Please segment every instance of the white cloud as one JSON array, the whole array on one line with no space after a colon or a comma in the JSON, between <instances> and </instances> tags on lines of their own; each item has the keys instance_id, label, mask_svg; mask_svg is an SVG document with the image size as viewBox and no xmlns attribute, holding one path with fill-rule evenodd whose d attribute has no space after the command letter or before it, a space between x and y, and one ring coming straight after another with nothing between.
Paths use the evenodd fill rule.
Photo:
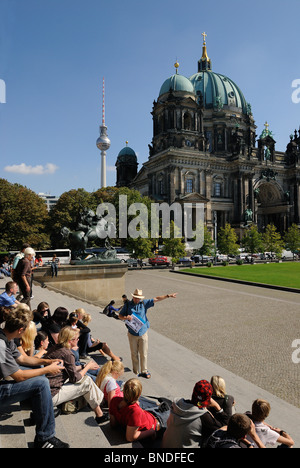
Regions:
<instances>
[{"instance_id":1,"label":"white cloud","mask_svg":"<svg viewBox=\"0 0 300 468\"><path fill-rule=\"evenodd\" d=\"M116 167L114 166L107 166L107 171L110 172L115 172L116 171Z\"/></svg>"},{"instance_id":2,"label":"white cloud","mask_svg":"<svg viewBox=\"0 0 300 468\"><path fill-rule=\"evenodd\" d=\"M57 171L58 167L57 165L51 163L47 163L45 166L41 165L31 166L24 163L20 163L22 164L16 165L7 166L3 169L7 172L15 173L19 174L28 175L40 175L53 174Z\"/></svg>"}]
</instances>

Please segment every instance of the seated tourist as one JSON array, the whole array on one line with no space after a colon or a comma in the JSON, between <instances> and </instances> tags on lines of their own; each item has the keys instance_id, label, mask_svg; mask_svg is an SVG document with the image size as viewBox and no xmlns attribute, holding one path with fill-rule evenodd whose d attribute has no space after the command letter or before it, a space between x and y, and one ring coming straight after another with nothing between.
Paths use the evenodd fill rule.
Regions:
<instances>
[{"instance_id":1,"label":"seated tourist","mask_svg":"<svg viewBox=\"0 0 300 468\"><path fill-rule=\"evenodd\" d=\"M0 296L0 306L7 307L18 307L16 306L20 304L20 302L16 300L16 295L18 291L18 284L13 281L8 281L10 282L6 283L5 290Z\"/></svg>"},{"instance_id":2,"label":"seated tourist","mask_svg":"<svg viewBox=\"0 0 300 468\"><path fill-rule=\"evenodd\" d=\"M34 343L35 351L35 357L42 357L46 354L49 344L49 339L47 334L41 330L37 332L37 337L36 335Z\"/></svg>"},{"instance_id":3,"label":"seated tourist","mask_svg":"<svg viewBox=\"0 0 300 468\"><path fill-rule=\"evenodd\" d=\"M187 400L183 398L179 398L174 400L171 407L171 413L167 423L167 428L164 434L162 444L162 448L194 448L202 446L211 434L217 429L228 423L228 417L218 403L212 399L213 389L210 383L204 379L195 384L191 400ZM214 409L214 417L209 410Z\"/></svg>"},{"instance_id":4,"label":"seated tourist","mask_svg":"<svg viewBox=\"0 0 300 468\"><path fill-rule=\"evenodd\" d=\"M226 393L226 386L225 382L223 378L219 376L213 376L210 382L213 388L213 393L212 397L220 406L228 416L229 417L231 417L233 411L234 403L235 405L234 397ZM214 414L214 410L212 410L213 415Z\"/></svg>"},{"instance_id":5,"label":"seated tourist","mask_svg":"<svg viewBox=\"0 0 300 468\"><path fill-rule=\"evenodd\" d=\"M66 326L69 313L67 309L61 306L54 311L52 316L49 315L45 320L45 318L41 321L42 325L42 330L46 332L48 335L50 345L56 344L58 339L59 333L62 328Z\"/></svg>"},{"instance_id":6,"label":"seated tourist","mask_svg":"<svg viewBox=\"0 0 300 468\"><path fill-rule=\"evenodd\" d=\"M35 323L31 320L21 338L15 340L18 350L20 354L24 354L30 356L34 356L34 352L35 348L34 345L35 339L37 335L37 331Z\"/></svg>"},{"instance_id":7,"label":"seated tourist","mask_svg":"<svg viewBox=\"0 0 300 468\"><path fill-rule=\"evenodd\" d=\"M83 396L86 401L95 413L95 421L99 424L107 419L107 415L103 415L100 405L103 399L103 393L90 377L86 375L89 369L98 369L99 367L92 359L83 369L79 370L76 367L74 354L71 349L78 341L79 337L79 331L68 327L64 327L60 331L56 345L50 348L46 355L47 358L54 359L61 359L64 363L64 368L61 373L54 376L49 376L51 393L54 407L77 398Z\"/></svg>"},{"instance_id":8,"label":"seated tourist","mask_svg":"<svg viewBox=\"0 0 300 468\"><path fill-rule=\"evenodd\" d=\"M36 427L36 434L34 444L34 448L68 448L69 446L55 437L55 423L52 399L49 386L49 381L43 375L54 375L62 371L61 361L56 360L40 359L20 354L14 342L14 338L20 338L26 329L32 318L32 314L26 305L26 309L18 307L15 309L6 317L5 328L0 330L0 379L1 383L0 388L0 413L6 411L8 406L17 402L30 399ZM43 367L32 369L29 368L24 370L20 366L31 366L37 364Z\"/></svg>"},{"instance_id":9,"label":"seated tourist","mask_svg":"<svg viewBox=\"0 0 300 468\"><path fill-rule=\"evenodd\" d=\"M282 447L289 448L293 448L294 442L290 435L283 430L271 426L266 423L265 420L269 415L271 410L271 407L268 401L262 399L258 399L253 402L252 409L252 413L248 416L251 418L255 425L256 432L262 442L266 447L267 445L274 446L280 443ZM254 447L258 449L256 442L252 439L251 435L247 435L247 439L254 443Z\"/></svg>"},{"instance_id":10,"label":"seated tourist","mask_svg":"<svg viewBox=\"0 0 300 468\"><path fill-rule=\"evenodd\" d=\"M208 439L206 447L211 448L225 449L232 448L236 449L245 448L254 448L253 444L247 440L247 435L250 435L253 441L254 441L258 448L266 448L258 436L256 432L254 423L250 419L247 415L236 413L229 419L228 426L220 429L214 432Z\"/></svg>"},{"instance_id":11,"label":"seated tourist","mask_svg":"<svg viewBox=\"0 0 300 468\"><path fill-rule=\"evenodd\" d=\"M100 354L104 356L108 355L113 361L122 361L122 358L116 355L110 348L106 342L102 342L98 339L94 339L91 334L90 328L87 327L91 321L91 315L86 313L83 308L78 308L80 309L76 309L74 313L78 315L79 323L83 324L82 330L85 326L88 331L86 342L85 352L88 354L99 351Z\"/></svg>"},{"instance_id":12,"label":"seated tourist","mask_svg":"<svg viewBox=\"0 0 300 468\"><path fill-rule=\"evenodd\" d=\"M5 325L6 317L10 315L10 314L13 309L9 307L6 307L0 306L0 328L4 328Z\"/></svg>"},{"instance_id":13,"label":"seated tourist","mask_svg":"<svg viewBox=\"0 0 300 468\"><path fill-rule=\"evenodd\" d=\"M35 322L37 327L42 327L43 323L47 323L47 320L51 318L51 314L49 305L48 303L43 301L44 302L39 303L37 307L37 309L33 310L34 322Z\"/></svg>"},{"instance_id":14,"label":"seated tourist","mask_svg":"<svg viewBox=\"0 0 300 468\"><path fill-rule=\"evenodd\" d=\"M134 378L127 381L124 386L123 393L123 397L115 397L111 400L109 409L111 426L116 427L119 425L126 429L126 441L131 442L150 437L155 437L157 431L164 427L169 414L169 410L165 411L160 411L160 408L155 405L151 408L144 410L140 407L138 401L142 393L142 385L139 379Z\"/></svg>"},{"instance_id":15,"label":"seated tourist","mask_svg":"<svg viewBox=\"0 0 300 468\"><path fill-rule=\"evenodd\" d=\"M5 276L11 276L11 268L8 257L6 256L3 261L3 262L0 267L0 273L1 273Z\"/></svg>"},{"instance_id":16,"label":"seated tourist","mask_svg":"<svg viewBox=\"0 0 300 468\"><path fill-rule=\"evenodd\" d=\"M124 366L122 362L118 361L109 361L103 365L97 376L96 383L101 390L104 394L104 399L107 403L109 408L112 399L116 396L123 397L123 393L118 382L124 374Z\"/></svg>"}]
</instances>

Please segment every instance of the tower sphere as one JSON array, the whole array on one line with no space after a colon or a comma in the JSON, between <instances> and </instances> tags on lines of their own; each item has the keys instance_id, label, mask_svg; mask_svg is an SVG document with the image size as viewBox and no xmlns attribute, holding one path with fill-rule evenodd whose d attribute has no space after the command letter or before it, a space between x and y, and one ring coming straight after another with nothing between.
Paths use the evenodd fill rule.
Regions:
<instances>
[{"instance_id":1,"label":"tower sphere","mask_svg":"<svg viewBox=\"0 0 300 468\"><path fill-rule=\"evenodd\" d=\"M96 144L99 150L103 151L107 151L110 148L111 142L108 137L106 133L107 129L107 127L100 126L100 135L96 142Z\"/></svg>"}]
</instances>

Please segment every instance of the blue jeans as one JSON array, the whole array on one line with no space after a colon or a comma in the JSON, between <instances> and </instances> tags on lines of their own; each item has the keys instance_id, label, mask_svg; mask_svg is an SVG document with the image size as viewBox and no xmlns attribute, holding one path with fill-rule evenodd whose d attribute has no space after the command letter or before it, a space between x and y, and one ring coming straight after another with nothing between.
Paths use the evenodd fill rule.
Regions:
<instances>
[{"instance_id":1,"label":"blue jeans","mask_svg":"<svg viewBox=\"0 0 300 468\"><path fill-rule=\"evenodd\" d=\"M163 411L160 410L158 405L157 405L146 397L141 396L139 399L139 403L141 408L152 414L160 423L161 427L162 428L166 429L167 427L167 421L170 415L170 410L166 404Z\"/></svg>"},{"instance_id":2,"label":"blue jeans","mask_svg":"<svg viewBox=\"0 0 300 468\"><path fill-rule=\"evenodd\" d=\"M6 411L8 405L30 399L33 413L36 424L36 437L40 442L48 440L55 435L55 423L52 399L50 389L49 382L47 378L43 376L32 378L22 382L18 382L0 381L0 413Z\"/></svg>"},{"instance_id":3,"label":"blue jeans","mask_svg":"<svg viewBox=\"0 0 300 468\"><path fill-rule=\"evenodd\" d=\"M58 265L54 263L51 263L51 269L52 277L57 276L58 272Z\"/></svg>"}]
</instances>

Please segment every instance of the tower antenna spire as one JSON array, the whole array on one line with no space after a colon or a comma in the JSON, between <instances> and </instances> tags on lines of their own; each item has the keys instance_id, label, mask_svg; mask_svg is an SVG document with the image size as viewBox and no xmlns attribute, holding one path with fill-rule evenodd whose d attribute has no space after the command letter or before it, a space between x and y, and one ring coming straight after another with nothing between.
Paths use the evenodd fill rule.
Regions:
<instances>
[{"instance_id":1,"label":"tower antenna spire","mask_svg":"<svg viewBox=\"0 0 300 468\"><path fill-rule=\"evenodd\" d=\"M102 97L102 125L105 126L105 79L103 76L103 80Z\"/></svg>"},{"instance_id":2,"label":"tower antenna spire","mask_svg":"<svg viewBox=\"0 0 300 468\"><path fill-rule=\"evenodd\" d=\"M110 147L111 143L107 135L107 128L105 124L105 80L103 77L102 94L102 124L99 129L100 131L100 136L97 140L96 144L98 148L101 152L101 188L106 188L106 152Z\"/></svg>"}]
</instances>

